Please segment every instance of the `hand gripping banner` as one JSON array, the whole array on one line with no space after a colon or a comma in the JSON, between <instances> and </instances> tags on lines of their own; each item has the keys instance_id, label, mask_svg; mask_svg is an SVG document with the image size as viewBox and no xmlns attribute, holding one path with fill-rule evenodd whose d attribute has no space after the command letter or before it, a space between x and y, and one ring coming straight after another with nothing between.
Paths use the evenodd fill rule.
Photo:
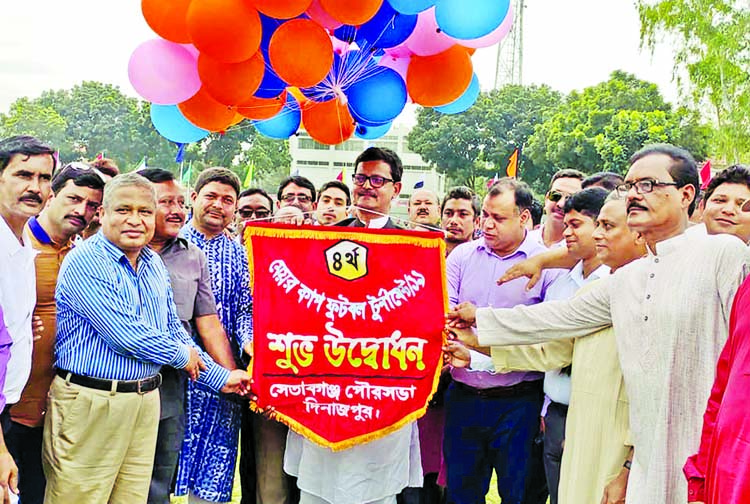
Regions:
<instances>
[{"instance_id":1,"label":"hand gripping banner","mask_svg":"<svg viewBox=\"0 0 750 504\"><path fill-rule=\"evenodd\" d=\"M358 230L354 228L258 224L246 227L245 236L253 288L254 353L251 369L256 410L273 406L275 418L314 442L337 451L382 437L423 415L436 388L441 370L444 318L447 303L443 238L439 233L389 230Z\"/></svg>"}]
</instances>

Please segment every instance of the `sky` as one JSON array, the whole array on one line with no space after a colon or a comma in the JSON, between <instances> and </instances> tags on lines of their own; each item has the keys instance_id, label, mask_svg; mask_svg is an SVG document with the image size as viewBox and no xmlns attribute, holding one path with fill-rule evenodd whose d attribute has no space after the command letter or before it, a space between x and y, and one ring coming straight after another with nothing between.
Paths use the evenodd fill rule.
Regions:
<instances>
[{"instance_id":1,"label":"sky","mask_svg":"<svg viewBox=\"0 0 750 504\"><path fill-rule=\"evenodd\" d=\"M115 84L127 95L137 96L127 78L127 66L130 55L138 44L155 36L143 19L138 0L25 0L3 2L3 25L0 29L0 113L6 112L12 102L23 96L36 97L46 90L70 88L85 79ZM668 47L659 46L654 54L639 49L639 22L633 0L525 0L524 27L523 84L546 84L562 92L583 88L605 80L613 70L620 69L633 73L639 78L655 82L669 101L677 101L678 93L672 78L673 60ZM479 50L474 57L475 68L483 89L491 88L494 80L496 49Z\"/></svg>"}]
</instances>

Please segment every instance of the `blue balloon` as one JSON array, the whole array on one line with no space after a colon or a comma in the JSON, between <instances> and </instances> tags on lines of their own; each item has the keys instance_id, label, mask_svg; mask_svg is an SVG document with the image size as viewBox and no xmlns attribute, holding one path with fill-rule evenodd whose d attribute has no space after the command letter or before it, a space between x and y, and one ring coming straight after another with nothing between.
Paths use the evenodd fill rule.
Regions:
<instances>
[{"instance_id":1,"label":"blue balloon","mask_svg":"<svg viewBox=\"0 0 750 504\"><path fill-rule=\"evenodd\" d=\"M288 92L287 100L285 105L278 114L268 119L259 121L252 121L258 132L268 137L275 139L286 139L298 130L301 122L301 113L299 105L295 98Z\"/></svg>"},{"instance_id":2,"label":"blue balloon","mask_svg":"<svg viewBox=\"0 0 750 504\"><path fill-rule=\"evenodd\" d=\"M508 12L510 4L508 0L437 0L435 6L435 14L437 23L441 30L448 36L460 39L473 39L485 36L497 28L504 20Z\"/></svg>"},{"instance_id":3,"label":"blue balloon","mask_svg":"<svg viewBox=\"0 0 750 504\"><path fill-rule=\"evenodd\" d=\"M355 135L361 139L370 140L378 139L387 134L390 129L392 125L392 122L389 122L382 125L376 126L369 126L361 124L357 124L355 131Z\"/></svg>"},{"instance_id":4,"label":"blue balloon","mask_svg":"<svg viewBox=\"0 0 750 504\"><path fill-rule=\"evenodd\" d=\"M480 92L480 86L476 74L474 74L468 88L458 99L448 104L434 108L435 110L444 114L455 114L463 112L469 109L478 99Z\"/></svg>"},{"instance_id":5,"label":"blue balloon","mask_svg":"<svg viewBox=\"0 0 750 504\"><path fill-rule=\"evenodd\" d=\"M152 104L150 110L151 119L155 129L164 137L173 142L178 143L187 143L196 142L208 136L209 131L196 127L185 118L180 111L177 105L164 105Z\"/></svg>"},{"instance_id":6,"label":"blue balloon","mask_svg":"<svg viewBox=\"0 0 750 504\"><path fill-rule=\"evenodd\" d=\"M373 75L355 82L345 91L350 111L355 119L369 123L385 123L393 120L401 113L407 101L407 91L406 84L400 75L394 70L384 67L378 67Z\"/></svg>"},{"instance_id":7,"label":"blue balloon","mask_svg":"<svg viewBox=\"0 0 750 504\"><path fill-rule=\"evenodd\" d=\"M404 14L416 14L425 10L435 5L435 0L387 0L390 5L397 11Z\"/></svg>"},{"instance_id":8,"label":"blue balloon","mask_svg":"<svg viewBox=\"0 0 750 504\"><path fill-rule=\"evenodd\" d=\"M380 49L394 47L405 41L412 34L417 22L417 14L404 14L393 9L388 2L384 2L378 12L368 21L359 27L356 33L356 41L359 46L363 48L376 48Z\"/></svg>"},{"instance_id":9,"label":"blue balloon","mask_svg":"<svg viewBox=\"0 0 750 504\"><path fill-rule=\"evenodd\" d=\"M347 25L343 25L338 28L334 30L334 36L338 39L342 41L351 43L355 41L357 30L356 26Z\"/></svg>"},{"instance_id":10,"label":"blue balloon","mask_svg":"<svg viewBox=\"0 0 750 504\"><path fill-rule=\"evenodd\" d=\"M279 96L287 86L287 83L278 76L270 66L271 65L266 61L264 75L258 90L253 94L257 97L262 98L274 98Z\"/></svg>"},{"instance_id":11,"label":"blue balloon","mask_svg":"<svg viewBox=\"0 0 750 504\"><path fill-rule=\"evenodd\" d=\"M269 44L271 38L280 25L281 26L286 20L281 20L267 16L259 12L261 22L262 34L260 45L260 49L267 61Z\"/></svg>"}]
</instances>

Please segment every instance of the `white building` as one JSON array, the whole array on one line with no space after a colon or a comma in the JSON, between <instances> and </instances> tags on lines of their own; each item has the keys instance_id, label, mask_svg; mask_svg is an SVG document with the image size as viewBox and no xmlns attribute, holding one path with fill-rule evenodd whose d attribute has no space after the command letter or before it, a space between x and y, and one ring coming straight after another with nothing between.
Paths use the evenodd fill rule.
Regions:
<instances>
[{"instance_id":1,"label":"white building","mask_svg":"<svg viewBox=\"0 0 750 504\"><path fill-rule=\"evenodd\" d=\"M343 180L351 189L354 170L354 162L357 156L368 147L373 146L391 149L397 153L401 159L404 167L402 182L402 191L392 210L394 214L402 216L406 214L407 203L416 183L424 182L424 188L434 190L441 198L445 191L445 176L422 160L421 156L409 150L406 136L410 130L407 126L394 126L388 134L376 140L363 140L355 137L339 145L331 146L321 144L311 138L302 130L295 136L290 137L291 173L296 173L310 179L317 188L330 180L335 180L343 170L344 174Z\"/></svg>"}]
</instances>

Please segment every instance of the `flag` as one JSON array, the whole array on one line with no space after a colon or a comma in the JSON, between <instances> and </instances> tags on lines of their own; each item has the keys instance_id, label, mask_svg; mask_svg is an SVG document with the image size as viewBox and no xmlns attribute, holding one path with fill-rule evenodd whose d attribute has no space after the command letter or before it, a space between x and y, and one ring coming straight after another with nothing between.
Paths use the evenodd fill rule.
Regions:
<instances>
[{"instance_id":1,"label":"flag","mask_svg":"<svg viewBox=\"0 0 750 504\"><path fill-rule=\"evenodd\" d=\"M512 178L517 178L519 160L520 154L520 148L515 148L513 152L509 158L507 167L506 168L506 176Z\"/></svg>"},{"instance_id":2,"label":"flag","mask_svg":"<svg viewBox=\"0 0 750 504\"><path fill-rule=\"evenodd\" d=\"M185 153L186 143L177 143L178 149L175 159L176 164L177 163L182 163L184 160Z\"/></svg>"},{"instance_id":3,"label":"flag","mask_svg":"<svg viewBox=\"0 0 750 504\"><path fill-rule=\"evenodd\" d=\"M423 188L425 184L425 181L423 177L421 177L414 185L414 189L416 189Z\"/></svg>"},{"instance_id":4,"label":"flag","mask_svg":"<svg viewBox=\"0 0 750 504\"><path fill-rule=\"evenodd\" d=\"M488 189L492 187L492 185L499 180L499 175L497 172L494 177L491 179L489 179L486 186Z\"/></svg>"},{"instance_id":5,"label":"flag","mask_svg":"<svg viewBox=\"0 0 750 504\"><path fill-rule=\"evenodd\" d=\"M711 163L708 159L704 164L700 170L701 189L706 189L712 178L711 169Z\"/></svg>"},{"instance_id":6,"label":"flag","mask_svg":"<svg viewBox=\"0 0 750 504\"><path fill-rule=\"evenodd\" d=\"M56 150L53 155L54 161L54 165L56 169L59 169L60 167L60 151L58 150Z\"/></svg>"},{"instance_id":7,"label":"flag","mask_svg":"<svg viewBox=\"0 0 750 504\"><path fill-rule=\"evenodd\" d=\"M343 182L344 182L345 178L345 167L342 167L342 168L339 174L336 176L336 180Z\"/></svg>"},{"instance_id":8,"label":"flag","mask_svg":"<svg viewBox=\"0 0 750 504\"><path fill-rule=\"evenodd\" d=\"M182 174L181 181L183 185L189 186L192 175L192 161L190 161L188 167L187 171L186 171Z\"/></svg>"},{"instance_id":9,"label":"flag","mask_svg":"<svg viewBox=\"0 0 750 504\"><path fill-rule=\"evenodd\" d=\"M139 171L147 168L147 158L145 155L137 166L136 165L135 171Z\"/></svg>"},{"instance_id":10,"label":"flag","mask_svg":"<svg viewBox=\"0 0 750 504\"><path fill-rule=\"evenodd\" d=\"M243 184L243 188L247 188L251 186L253 177L254 169L254 161L251 161L251 163L248 168L246 174Z\"/></svg>"},{"instance_id":11,"label":"flag","mask_svg":"<svg viewBox=\"0 0 750 504\"><path fill-rule=\"evenodd\" d=\"M96 160L100 160L104 158L104 151L102 151L98 153L96 157Z\"/></svg>"}]
</instances>

